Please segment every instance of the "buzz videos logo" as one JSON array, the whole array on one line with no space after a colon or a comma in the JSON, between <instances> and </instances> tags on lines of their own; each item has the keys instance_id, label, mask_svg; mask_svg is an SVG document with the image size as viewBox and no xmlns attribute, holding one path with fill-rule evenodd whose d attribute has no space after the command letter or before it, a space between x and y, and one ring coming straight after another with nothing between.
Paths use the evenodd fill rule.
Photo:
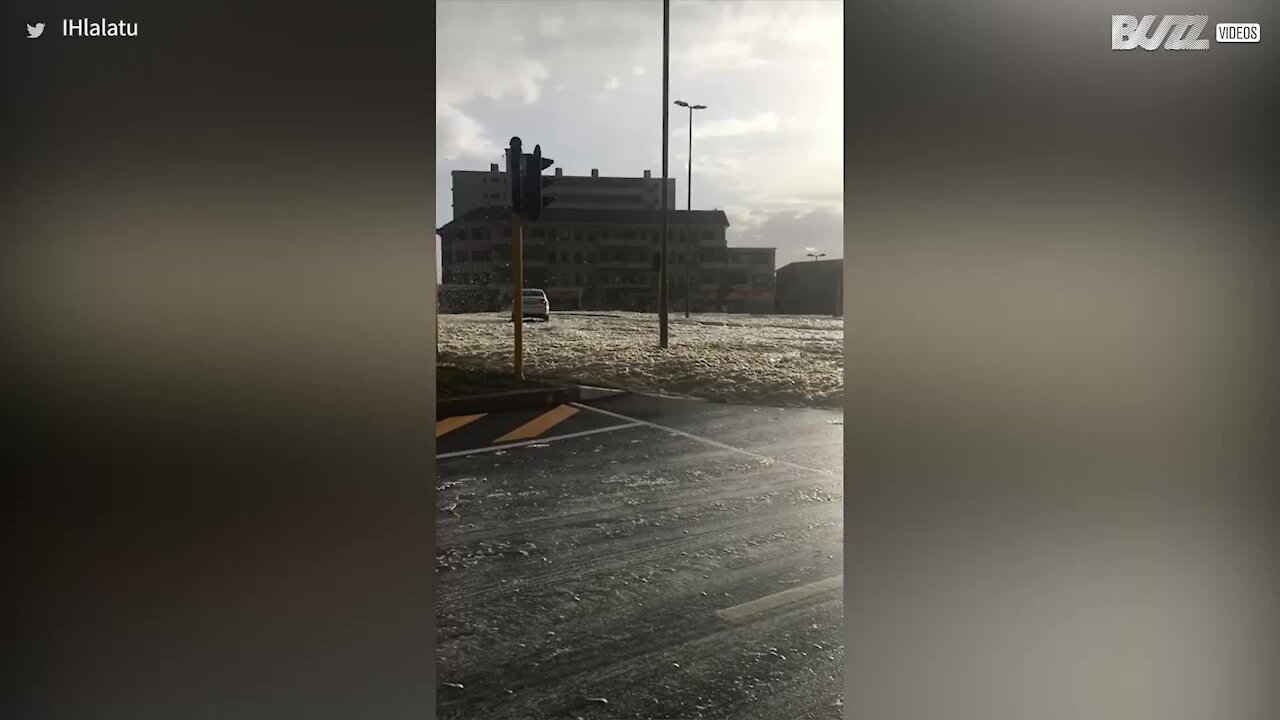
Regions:
<instances>
[{"instance_id":1,"label":"buzz videos logo","mask_svg":"<svg viewBox=\"0 0 1280 720\"><path fill-rule=\"evenodd\" d=\"M1202 51L1210 49L1211 43L1208 38L1202 37L1209 22L1209 15L1147 15L1140 18L1132 15L1112 15L1112 50L1128 51L1140 48L1149 51L1160 49L1179 51ZM1218 43L1255 43L1260 41L1260 26L1256 23L1221 23L1216 25L1215 34Z\"/></svg>"},{"instance_id":2,"label":"buzz videos logo","mask_svg":"<svg viewBox=\"0 0 1280 720\"><path fill-rule=\"evenodd\" d=\"M1140 19L1130 15L1112 15L1112 50L1131 50L1139 48L1150 51L1160 48L1162 43L1167 50L1207 50L1210 46L1209 40L1200 37L1209 21L1208 15L1165 15L1153 34L1148 35L1158 16L1148 15Z\"/></svg>"}]
</instances>

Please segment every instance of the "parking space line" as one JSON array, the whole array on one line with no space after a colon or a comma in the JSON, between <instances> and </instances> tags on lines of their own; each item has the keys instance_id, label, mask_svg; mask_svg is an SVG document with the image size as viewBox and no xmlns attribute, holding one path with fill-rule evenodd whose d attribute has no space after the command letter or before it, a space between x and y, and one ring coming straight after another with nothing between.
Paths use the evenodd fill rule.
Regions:
<instances>
[{"instance_id":1,"label":"parking space line","mask_svg":"<svg viewBox=\"0 0 1280 720\"><path fill-rule=\"evenodd\" d=\"M496 439L494 443L505 443L510 441L531 439L540 435L578 413L578 409L567 405L560 405Z\"/></svg>"},{"instance_id":2,"label":"parking space line","mask_svg":"<svg viewBox=\"0 0 1280 720\"><path fill-rule=\"evenodd\" d=\"M580 403L571 403L576 407L609 416L618 419L635 423L687 438L726 450L746 455L768 463L774 463L798 469L831 477L841 477L836 473L829 471L805 466L756 453L670 427L634 418Z\"/></svg>"},{"instance_id":3,"label":"parking space line","mask_svg":"<svg viewBox=\"0 0 1280 720\"><path fill-rule=\"evenodd\" d=\"M626 424L594 429L573 433L504 444L440 454L436 455L436 459L442 459L491 452L568 439L643 426L634 422Z\"/></svg>"},{"instance_id":4,"label":"parking space line","mask_svg":"<svg viewBox=\"0 0 1280 720\"><path fill-rule=\"evenodd\" d=\"M838 575L760 598L728 608L715 611L721 618L731 623L740 623L772 610L801 602L815 596L842 587L843 575Z\"/></svg>"},{"instance_id":5,"label":"parking space line","mask_svg":"<svg viewBox=\"0 0 1280 720\"><path fill-rule=\"evenodd\" d=\"M485 416L485 413L450 417L442 420L438 420L436 426L436 439L444 435L479 419Z\"/></svg>"}]
</instances>

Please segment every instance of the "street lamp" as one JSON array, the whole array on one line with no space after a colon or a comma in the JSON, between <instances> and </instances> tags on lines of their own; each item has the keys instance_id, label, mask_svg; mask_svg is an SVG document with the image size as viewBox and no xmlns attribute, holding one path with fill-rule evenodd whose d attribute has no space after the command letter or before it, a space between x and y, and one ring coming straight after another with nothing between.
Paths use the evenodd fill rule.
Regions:
<instances>
[{"instance_id":1,"label":"street lamp","mask_svg":"<svg viewBox=\"0 0 1280 720\"><path fill-rule=\"evenodd\" d=\"M814 261L821 257L825 257L826 253L807 253L806 256L813 258Z\"/></svg>"},{"instance_id":2,"label":"street lamp","mask_svg":"<svg viewBox=\"0 0 1280 720\"><path fill-rule=\"evenodd\" d=\"M707 109L706 105L692 105L681 100L677 100L674 104L689 109L689 142L688 173L686 186L687 192L687 210L691 212L691 170L692 156L691 152L692 138L692 115L694 110ZM686 260L685 315L688 320L690 316L691 290L691 278L693 233L690 229L686 244Z\"/></svg>"}]
</instances>

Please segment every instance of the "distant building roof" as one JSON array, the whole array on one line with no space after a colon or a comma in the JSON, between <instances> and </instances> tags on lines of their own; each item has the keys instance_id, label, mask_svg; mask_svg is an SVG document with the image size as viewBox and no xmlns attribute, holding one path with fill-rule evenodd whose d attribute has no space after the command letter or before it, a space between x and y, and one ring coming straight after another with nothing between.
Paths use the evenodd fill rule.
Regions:
<instances>
[{"instance_id":1,"label":"distant building roof","mask_svg":"<svg viewBox=\"0 0 1280 720\"><path fill-rule=\"evenodd\" d=\"M569 175L565 175L544 175L549 179L554 179L555 183L566 187L572 187L576 190L591 187L630 187L638 185L646 185L659 186L663 183L661 177L633 177ZM496 171L466 170L455 170L450 173L454 175L506 176L505 170ZM668 185L674 185L676 181L675 177L670 177L666 179Z\"/></svg>"},{"instance_id":2,"label":"distant building roof","mask_svg":"<svg viewBox=\"0 0 1280 720\"><path fill-rule=\"evenodd\" d=\"M659 225L662 219L662 210L637 209L579 208L560 208L548 207L543 212L541 220L537 224L598 224ZM724 210L668 210L669 225L697 225L729 227L729 222ZM507 207L480 207L468 211L461 217L447 223L441 230L457 222L508 222L513 212Z\"/></svg>"}]
</instances>

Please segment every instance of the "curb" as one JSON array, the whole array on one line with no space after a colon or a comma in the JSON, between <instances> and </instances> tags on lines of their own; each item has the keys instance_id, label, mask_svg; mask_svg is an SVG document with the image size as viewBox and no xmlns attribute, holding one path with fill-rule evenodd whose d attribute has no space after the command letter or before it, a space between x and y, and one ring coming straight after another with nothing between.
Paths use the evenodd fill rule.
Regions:
<instances>
[{"instance_id":1,"label":"curb","mask_svg":"<svg viewBox=\"0 0 1280 720\"><path fill-rule=\"evenodd\" d=\"M436 401L437 420L453 416L526 409L592 400L626 394L623 390L577 385L570 385L463 397Z\"/></svg>"}]
</instances>

